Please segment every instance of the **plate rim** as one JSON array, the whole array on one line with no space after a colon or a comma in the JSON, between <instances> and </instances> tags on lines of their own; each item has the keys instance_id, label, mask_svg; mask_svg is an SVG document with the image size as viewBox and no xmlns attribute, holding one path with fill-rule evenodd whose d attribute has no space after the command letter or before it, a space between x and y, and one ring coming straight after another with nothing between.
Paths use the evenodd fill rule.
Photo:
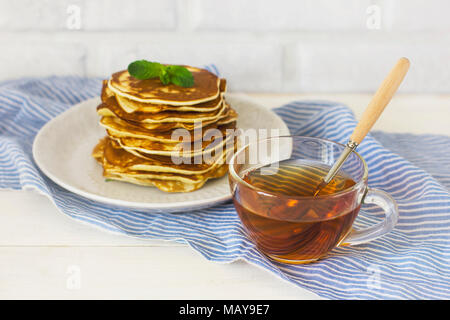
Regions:
<instances>
[{"instance_id":1,"label":"plate rim","mask_svg":"<svg viewBox=\"0 0 450 320\"><path fill-rule=\"evenodd\" d=\"M48 178L61 187L73 193L82 197L109 205L135 209L158 210L186 210L211 206L221 203L231 199L231 193L213 198L191 200L165 203L163 202L154 203L146 202L140 202L116 199L92 193L78 188L66 183L51 173L39 159L38 148L43 135L48 128L52 126L54 122L60 121L61 116L74 112L85 104L92 104L99 101L100 97L96 97L90 98L73 105L66 110L50 120L40 128L33 141L32 150L33 160L40 171L45 174ZM272 113L274 117L279 118L286 128L284 128L289 134L289 129L285 122L278 115L268 108L266 108L255 102L240 94L232 94L228 93L228 96L241 100L246 103L250 103L261 108L267 109L267 111Z\"/></svg>"}]
</instances>

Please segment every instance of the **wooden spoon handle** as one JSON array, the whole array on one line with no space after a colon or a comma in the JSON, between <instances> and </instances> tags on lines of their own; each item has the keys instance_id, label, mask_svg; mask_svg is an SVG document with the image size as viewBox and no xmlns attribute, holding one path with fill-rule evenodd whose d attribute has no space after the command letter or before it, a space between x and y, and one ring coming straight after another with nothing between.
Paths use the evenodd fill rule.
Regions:
<instances>
[{"instance_id":1,"label":"wooden spoon handle","mask_svg":"<svg viewBox=\"0 0 450 320\"><path fill-rule=\"evenodd\" d=\"M349 139L359 145L370 130L394 95L404 78L409 68L410 64L409 60L406 58L401 58L390 72L387 77L386 77L368 105L363 114L355 129Z\"/></svg>"}]
</instances>

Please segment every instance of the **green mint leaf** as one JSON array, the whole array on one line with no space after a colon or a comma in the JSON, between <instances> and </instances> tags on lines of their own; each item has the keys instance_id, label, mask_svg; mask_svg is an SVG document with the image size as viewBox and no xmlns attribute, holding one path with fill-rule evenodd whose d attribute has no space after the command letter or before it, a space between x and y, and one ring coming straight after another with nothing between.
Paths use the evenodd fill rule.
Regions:
<instances>
[{"instance_id":1,"label":"green mint leaf","mask_svg":"<svg viewBox=\"0 0 450 320\"><path fill-rule=\"evenodd\" d=\"M170 80L170 75L167 71L167 68L163 68L161 71L161 73L159 75L160 80L164 85L168 85L171 81Z\"/></svg>"},{"instance_id":2,"label":"green mint leaf","mask_svg":"<svg viewBox=\"0 0 450 320\"><path fill-rule=\"evenodd\" d=\"M159 77L160 74L162 69L164 69L164 66L159 63L155 62L151 62L146 60L138 60L133 62L128 65L128 70L129 74L137 79L142 80L150 79Z\"/></svg>"},{"instance_id":3,"label":"green mint leaf","mask_svg":"<svg viewBox=\"0 0 450 320\"><path fill-rule=\"evenodd\" d=\"M192 87L194 84L194 79L192 73L186 68L185 67L172 65L167 67L167 72L170 76L170 80L173 84L184 87Z\"/></svg>"},{"instance_id":4,"label":"green mint leaf","mask_svg":"<svg viewBox=\"0 0 450 320\"><path fill-rule=\"evenodd\" d=\"M165 85L172 83L179 86L186 87L192 87L194 84L194 78L191 72L186 68L182 66L172 65L166 66L156 62L152 62L145 60L138 60L129 64L128 71L130 75L137 79L142 80L150 79L159 77L160 81Z\"/></svg>"}]
</instances>

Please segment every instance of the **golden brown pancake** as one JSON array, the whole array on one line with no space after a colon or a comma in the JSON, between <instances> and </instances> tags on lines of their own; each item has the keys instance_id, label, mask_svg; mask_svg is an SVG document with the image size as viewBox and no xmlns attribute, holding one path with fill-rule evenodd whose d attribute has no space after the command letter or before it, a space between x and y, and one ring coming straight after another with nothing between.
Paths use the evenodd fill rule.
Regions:
<instances>
[{"instance_id":1,"label":"golden brown pancake","mask_svg":"<svg viewBox=\"0 0 450 320\"><path fill-rule=\"evenodd\" d=\"M108 87L108 81L106 80L103 81L102 93L101 95L102 101L106 103L107 98L110 96L114 96L119 106L126 112L130 113L138 111L148 113L156 113L164 111L175 111L184 112L189 111L204 112L208 112L213 111L221 107L221 103L223 99L224 92L226 91L226 79L220 79L220 92L219 96L212 100L206 102L193 105L185 105L175 106L164 104L158 104L146 103L135 101L125 97L119 95L115 95Z\"/></svg>"},{"instance_id":2,"label":"golden brown pancake","mask_svg":"<svg viewBox=\"0 0 450 320\"><path fill-rule=\"evenodd\" d=\"M105 109L109 109L113 114L122 119L135 122L146 123L175 122L185 122L208 121L215 120L219 115L223 113L223 108L227 107L222 101L217 109L207 112L201 112L189 111L185 112L173 111L164 111L157 113L150 113L137 111L130 113L126 112L119 106L114 97L110 97L106 102L104 102L97 107L97 110Z\"/></svg>"},{"instance_id":3,"label":"golden brown pancake","mask_svg":"<svg viewBox=\"0 0 450 320\"><path fill-rule=\"evenodd\" d=\"M190 111L180 111L180 107L173 107L168 110L162 110L156 113L150 113L146 111L141 111L137 110L132 112L128 112L125 110L129 107L124 108L118 103L119 99L113 92L106 87L104 82L101 95L102 103L97 108L97 110L107 108L119 118L135 122L146 122L150 123L159 122L182 122L187 119L191 119L189 122L204 120L213 120L220 112L220 108L224 108L223 100L221 95L216 99L214 100L213 109L209 111L202 110L201 112L196 111L192 106ZM133 102L138 104L142 104L144 103Z\"/></svg>"},{"instance_id":4,"label":"golden brown pancake","mask_svg":"<svg viewBox=\"0 0 450 320\"><path fill-rule=\"evenodd\" d=\"M116 172L120 172L125 173L129 171L171 172L189 175L196 174L203 174L226 162L227 154L230 154L231 150L227 153L223 153L218 155L210 161L202 161L196 164L193 158L175 158L175 160L180 160L175 163L173 159L169 156L164 156L154 155L146 159L138 157L124 150L111 139L100 140L99 144L104 144L103 153L105 169L110 169Z\"/></svg>"},{"instance_id":5,"label":"golden brown pancake","mask_svg":"<svg viewBox=\"0 0 450 320\"><path fill-rule=\"evenodd\" d=\"M139 80L133 77L125 70L114 73L108 82L108 86L116 95L140 102L158 104L165 104L177 106L186 105L193 105L212 100L218 97L220 93L220 80L217 76L205 69L185 66L192 74L194 78L194 86L186 88L172 84L162 85L159 78L144 80Z\"/></svg>"},{"instance_id":6,"label":"golden brown pancake","mask_svg":"<svg viewBox=\"0 0 450 320\"><path fill-rule=\"evenodd\" d=\"M166 192L189 192L200 188L209 179L223 176L227 171L226 161L236 149L238 140L235 136L237 113L225 102L226 81L203 69L187 67L194 75L194 87L186 88L170 84L164 86L159 79L139 80L130 76L126 70L114 73L109 81L104 81L101 96L102 102L97 108L97 112L100 117L100 123L106 130L107 136L95 146L92 155L103 167L103 176L107 178L147 186L154 186Z\"/></svg>"},{"instance_id":7,"label":"golden brown pancake","mask_svg":"<svg viewBox=\"0 0 450 320\"><path fill-rule=\"evenodd\" d=\"M160 189L167 192L187 192L195 190L199 188L209 179L223 176L227 171L227 166L225 163L226 157L231 154L225 155L220 159L211 164L182 164L175 165L170 157L155 156L151 159L145 160L135 157L117 146L109 138L105 137L99 141L92 153L93 157L103 165L103 175L108 178L142 185L155 186Z\"/></svg>"},{"instance_id":8,"label":"golden brown pancake","mask_svg":"<svg viewBox=\"0 0 450 320\"><path fill-rule=\"evenodd\" d=\"M233 143L233 134L219 139L209 141L201 142L201 144L197 145L189 143L185 144L184 143L174 144L165 144L147 140L141 140L126 138L117 138L111 137L114 141L120 145L120 147L131 153L144 158L149 155L179 156L184 157L190 156L191 157L207 154L213 154L217 152L221 152L228 146Z\"/></svg>"},{"instance_id":9,"label":"golden brown pancake","mask_svg":"<svg viewBox=\"0 0 450 320\"><path fill-rule=\"evenodd\" d=\"M108 116L100 118L100 124L106 129L109 136L117 138L136 138L145 139L167 143L178 143L180 140L174 140L174 131L182 128L177 128L166 131L160 131L150 130L137 126L133 125L114 116ZM195 141L202 138L203 134L207 132L208 130L216 128L220 130L235 129L236 125L236 116L231 115L217 122L207 125L199 130L187 130L192 140Z\"/></svg>"},{"instance_id":10,"label":"golden brown pancake","mask_svg":"<svg viewBox=\"0 0 450 320\"><path fill-rule=\"evenodd\" d=\"M178 128L182 128L190 131L199 126L204 127L214 123L219 122L229 117L237 118L237 113L226 104L224 108L220 109L220 111L216 118L210 120L198 121L189 122L179 121L162 122L146 123L138 122L122 119L121 120L133 126L141 128L146 130L153 131L167 131L172 130ZM97 111L98 115L105 117L118 117L109 109L101 105L98 106Z\"/></svg>"},{"instance_id":11,"label":"golden brown pancake","mask_svg":"<svg viewBox=\"0 0 450 320\"><path fill-rule=\"evenodd\" d=\"M211 171L206 174L200 175L194 175L186 176L167 173L163 174L151 174L139 172L131 172L126 174L118 173L104 173L104 177L112 180L116 180L139 185L146 186L155 186L161 191L173 193L176 192L191 192L200 188L210 179L222 177L228 172L228 165L222 165Z\"/></svg>"}]
</instances>

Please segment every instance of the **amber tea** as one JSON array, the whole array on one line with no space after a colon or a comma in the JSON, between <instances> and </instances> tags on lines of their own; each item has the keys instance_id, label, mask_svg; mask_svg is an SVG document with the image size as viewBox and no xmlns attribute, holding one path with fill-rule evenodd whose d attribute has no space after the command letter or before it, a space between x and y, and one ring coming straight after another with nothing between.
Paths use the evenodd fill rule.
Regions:
<instances>
[{"instance_id":1,"label":"amber tea","mask_svg":"<svg viewBox=\"0 0 450 320\"><path fill-rule=\"evenodd\" d=\"M237 187L233 198L236 209L245 227L260 249L274 259L285 262L306 262L320 258L340 243L350 231L354 220L358 213L360 206L355 199L356 194L352 192L345 194L344 190L351 188L356 183L351 178L343 173L338 174L321 192L319 197L313 197L316 188L331 167L318 162L299 160L286 160L274 165L257 168L250 171L243 175L243 180L252 186L241 185ZM340 192L338 197L332 196Z\"/></svg>"},{"instance_id":2,"label":"amber tea","mask_svg":"<svg viewBox=\"0 0 450 320\"><path fill-rule=\"evenodd\" d=\"M317 187L346 147L333 141L313 137L293 136L277 136L248 143L232 156L229 167L229 180L233 201L240 219L250 238L264 254L276 261L295 264L312 262L324 257L337 246L363 244L378 238L391 231L398 221L398 208L394 199L384 191L368 187L368 168L363 158L355 151L351 152L338 173L330 183L323 188L317 196L313 196ZM364 228L354 229L352 226L362 204L374 204L381 208L385 215L383 220Z\"/></svg>"}]
</instances>

